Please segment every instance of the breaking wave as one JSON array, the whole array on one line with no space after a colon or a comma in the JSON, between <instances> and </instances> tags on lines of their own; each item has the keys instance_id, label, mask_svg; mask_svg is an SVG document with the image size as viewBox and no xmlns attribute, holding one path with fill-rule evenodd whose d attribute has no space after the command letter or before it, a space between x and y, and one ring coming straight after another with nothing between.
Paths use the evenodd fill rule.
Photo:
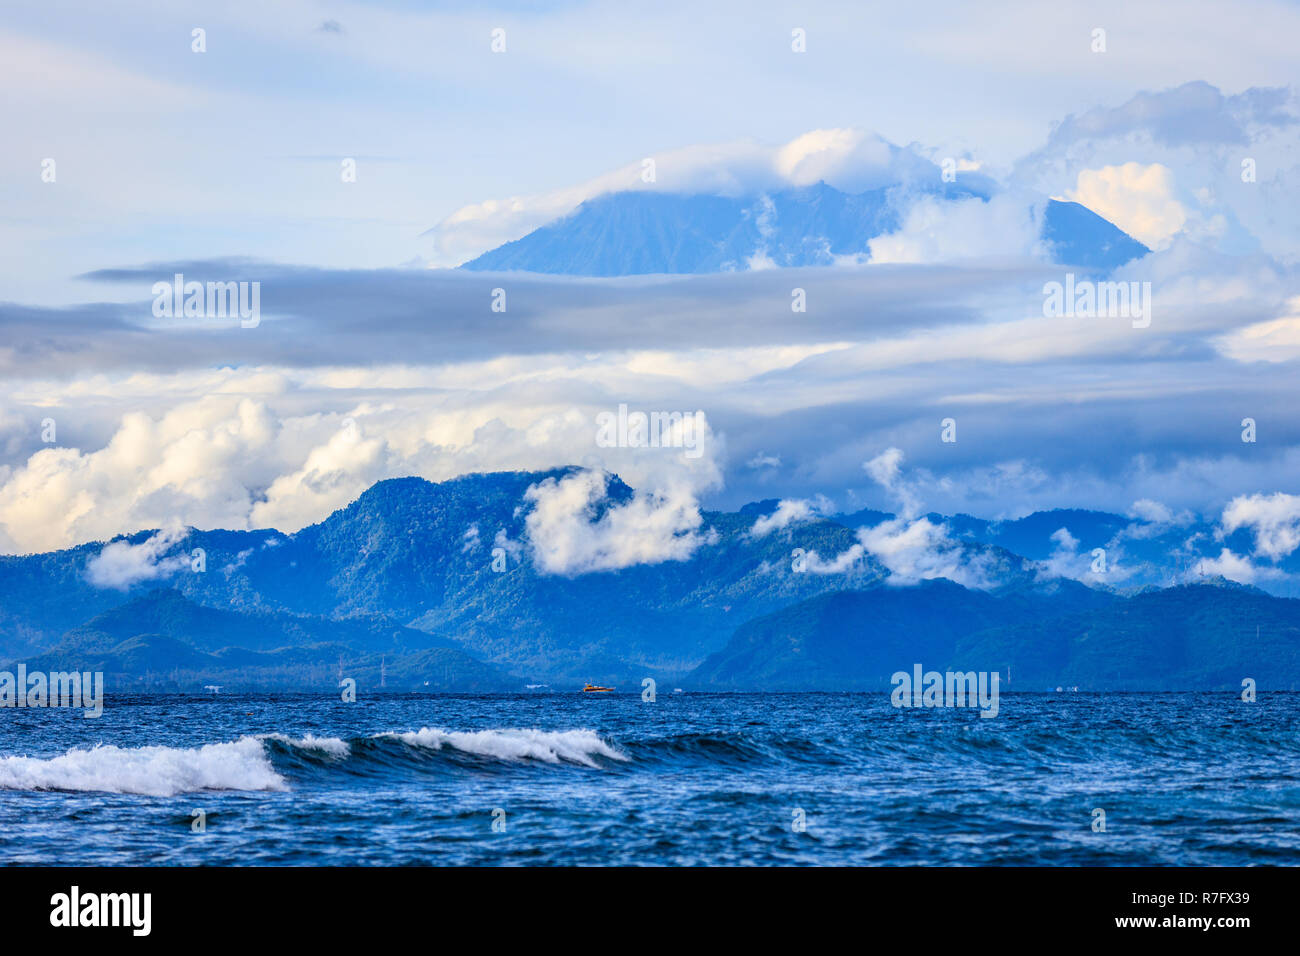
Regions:
<instances>
[{"instance_id":1,"label":"breaking wave","mask_svg":"<svg viewBox=\"0 0 1300 956\"><path fill-rule=\"evenodd\" d=\"M374 736L380 739L396 739L410 746L438 750L448 746L463 753L510 761L538 760L549 763L575 763L591 767L598 765L593 758L600 757L623 761L629 758L604 742L594 731L584 729L555 732L519 729L454 732L432 728L424 728L411 732L390 732Z\"/></svg>"},{"instance_id":2,"label":"breaking wave","mask_svg":"<svg viewBox=\"0 0 1300 956\"><path fill-rule=\"evenodd\" d=\"M25 790L94 791L162 796L206 790L283 790L287 782L275 771L259 738L245 737L233 742L209 744L195 749L154 746L127 749L105 744L88 749L73 749L60 756L46 759L14 756L0 758L0 789Z\"/></svg>"},{"instance_id":3,"label":"breaking wave","mask_svg":"<svg viewBox=\"0 0 1300 956\"><path fill-rule=\"evenodd\" d=\"M629 759L590 730L544 731L533 729L505 729L459 732L430 727L414 731L381 733L349 740L309 735L297 738L277 733L244 737L232 742L210 744L195 748L156 746L125 748L108 745L72 750L54 758L0 757L0 790L103 792L163 796L210 790L267 791L288 790L295 771L322 771L342 767L353 773L380 773L396 764L443 755L509 765L536 763L600 767L597 757L622 762Z\"/></svg>"}]
</instances>

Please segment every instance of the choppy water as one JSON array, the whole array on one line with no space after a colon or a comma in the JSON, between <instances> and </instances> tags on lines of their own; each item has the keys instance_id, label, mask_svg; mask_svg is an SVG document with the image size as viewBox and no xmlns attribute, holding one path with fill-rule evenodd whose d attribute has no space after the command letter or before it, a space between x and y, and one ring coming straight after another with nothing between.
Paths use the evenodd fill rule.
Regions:
<instances>
[{"instance_id":1,"label":"choppy water","mask_svg":"<svg viewBox=\"0 0 1300 956\"><path fill-rule=\"evenodd\" d=\"M364 698L355 703L293 695L109 698L102 719L86 720L75 710L0 710L0 862L54 864L1168 864L1300 864L1300 694L1263 694L1252 704L1229 694L1096 695L1003 694L999 717L982 720L973 709L896 709L881 695L670 695L645 703L638 695L400 696ZM1106 832L1093 832L1094 808L1106 813ZM193 810L205 812L206 832L192 831ZM492 829L497 809L504 811L504 833ZM801 808L806 830L793 827Z\"/></svg>"}]
</instances>

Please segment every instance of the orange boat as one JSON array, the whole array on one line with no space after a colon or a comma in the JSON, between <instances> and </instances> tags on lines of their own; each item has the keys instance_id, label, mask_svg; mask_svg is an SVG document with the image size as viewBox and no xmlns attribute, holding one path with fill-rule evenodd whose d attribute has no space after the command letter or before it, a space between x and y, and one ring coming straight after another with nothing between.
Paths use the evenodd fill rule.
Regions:
<instances>
[{"instance_id":1,"label":"orange boat","mask_svg":"<svg viewBox=\"0 0 1300 956\"><path fill-rule=\"evenodd\" d=\"M586 683L583 689L583 693L598 693L613 692L615 688L596 685Z\"/></svg>"}]
</instances>

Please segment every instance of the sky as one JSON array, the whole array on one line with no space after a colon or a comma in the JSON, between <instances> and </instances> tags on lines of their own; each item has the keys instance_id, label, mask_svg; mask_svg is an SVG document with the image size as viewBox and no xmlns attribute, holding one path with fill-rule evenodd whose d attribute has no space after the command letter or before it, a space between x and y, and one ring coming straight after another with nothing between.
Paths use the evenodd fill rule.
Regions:
<instances>
[{"instance_id":1,"label":"sky","mask_svg":"<svg viewBox=\"0 0 1300 956\"><path fill-rule=\"evenodd\" d=\"M580 464L616 472L647 495L620 531L674 541L697 532L699 511L767 497L827 501L834 510L897 506L868 464L892 448L921 508L999 518L1060 506L1128 512L1140 500L1259 528L1259 563L1300 523L1297 361L1300 357L1300 59L1300 6L1293 3L1000 3L996 16L964 3L900 4L476 4L470 13L444 3L72 3L44 0L0 12L0 494L0 553L40 551L170 525L294 530L324 517L380 478ZM914 204L898 231L873 243L871 264L698 276L594 280L466 274L450 268L611 190L642 188L644 160L656 160L658 190L742 196L821 180L851 191L944 158L999 187L990 203ZM1042 287L1065 276L1042 257L1026 209L1037 196L1081 201L1153 249L1112 278L1152 285L1151 322L1045 316ZM597 446L593 419L618 408L706 413L706 454ZM153 286L179 272L200 280L260 282L261 323L155 315ZM604 492L590 478L559 505L582 511ZM791 312L792 289L805 289L807 311ZM956 442L940 440L943 420L956 422ZM493 311L493 289L505 289L507 311ZM1242 442L1245 418L1256 422L1256 441Z\"/></svg>"}]
</instances>

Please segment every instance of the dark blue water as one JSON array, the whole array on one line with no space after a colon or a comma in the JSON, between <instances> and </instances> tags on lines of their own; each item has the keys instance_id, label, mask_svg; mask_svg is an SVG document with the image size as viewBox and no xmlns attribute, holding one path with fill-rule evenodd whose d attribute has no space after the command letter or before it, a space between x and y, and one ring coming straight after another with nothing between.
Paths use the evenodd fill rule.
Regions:
<instances>
[{"instance_id":1,"label":"dark blue water","mask_svg":"<svg viewBox=\"0 0 1300 956\"><path fill-rule=\"evenodd\" d=\"M1254 704L1229 694L1107 695L1004 694L996 719L963 709L896 709L881 695L666 695L645 703L638 695L402 696L364 698L356 703L296 695L110 698L99 721L63 710L0 710L0 862L44 864L972 864L1203 865L1300 863L1300 694L1262 694ZM193 810L205 812L206 832L192 831ZM1106 832L1092 830L1096 808L1105 810ZM797 809L807 828L795 831Z\"/></svg>"}]
</instances>

